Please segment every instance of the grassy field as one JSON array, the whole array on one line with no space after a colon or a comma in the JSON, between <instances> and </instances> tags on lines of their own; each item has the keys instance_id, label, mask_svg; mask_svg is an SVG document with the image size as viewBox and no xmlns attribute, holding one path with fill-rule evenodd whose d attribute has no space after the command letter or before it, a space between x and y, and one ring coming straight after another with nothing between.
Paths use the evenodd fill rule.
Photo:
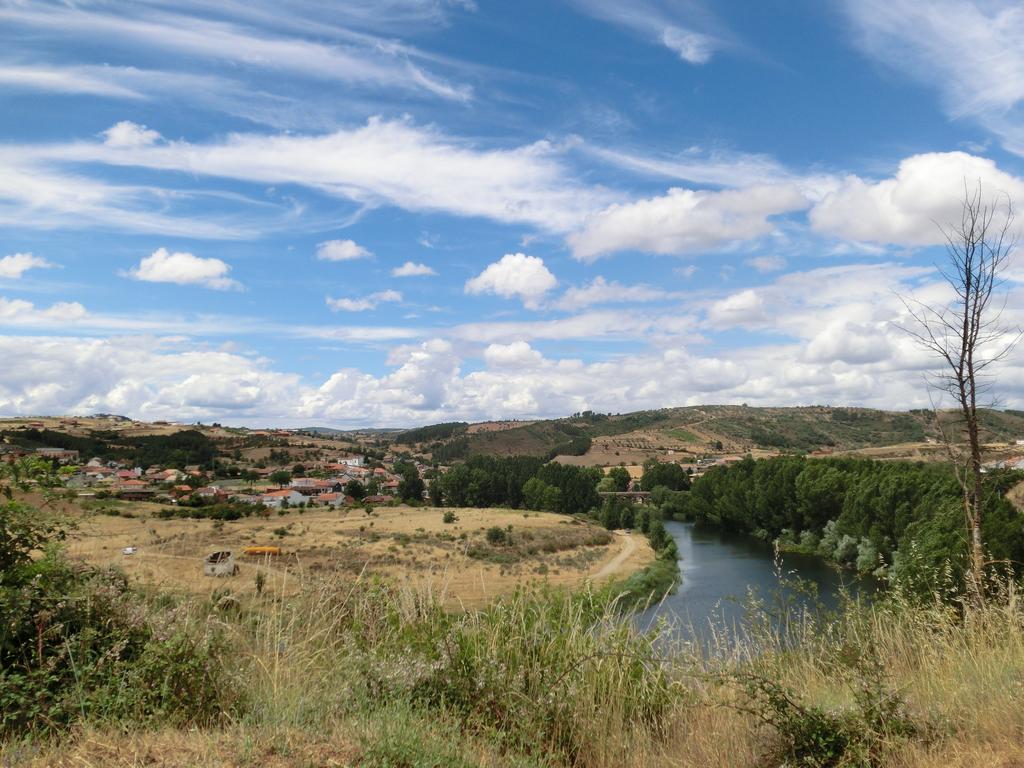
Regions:
<instances>
[{"instance_id":1,"label":"grassy field","mask_svg":"<svg viewBox=\"0 0 1024 768\"><path fill-rule=\"evenodd\" d=\"M964 619L954 609L891 600L872 607L851 605L835 617L796 619L781 633L768 631L767 614L755 615L741 644L722 639L711 654L671 640L669 634L642 634L600 596L520 594L484 611L446 620L430 608L431 597L408 589L381 593L362 582L329 585L295 600L282 600L279 584L239 615L217 614L201 604L192 606L191 631L227 631L234 651L224 658L235 686L237 712L217 727L123 729L114 723L89 722L58 742L11 742L0 748L4 766L133 766L360 766L364 768L506 766L518 768L637 768L654 765L700 768L764 768L768 766L869 766L873 768L1015 768L1024 762L1024 612L1012 593Z\"/></svg>"},{"instance_id":2,"label":"grassy field","mask_svg":"<svg viewBox=\"0 0 1024 768\"><path fill-rule=\"evenodd\" d=\"M287 514L222 521L157 518L158 504L103 501L77 514L78 526L68 540L68 553L94 565L116 565L142 584L206 594L224 587L241 596L254 592L257 571L274 576L290 575L296 590L306 576L341 574L351 579L361 574L382 576L396 584L432 591L448 607L476 607L531 582L575 587L587 579L624 578L654 560L646 538L638 534L611 534L592 524L553 514L497 509L455 509L456 523L443 523L444 510L436 508L379 507L369 516L361 508L341 509L289 510ZM202 576L203 556L219 549L239 550L248 545L279 545L285 554L269 560L238 558L239 575L216 579ZM508 531L508 541L489 544L484 534L492 526ZM100 506L117 512L117 516L96 512ZM133 555L122 555L123 547L138 547Z\"/></svg>"}]
</instances>

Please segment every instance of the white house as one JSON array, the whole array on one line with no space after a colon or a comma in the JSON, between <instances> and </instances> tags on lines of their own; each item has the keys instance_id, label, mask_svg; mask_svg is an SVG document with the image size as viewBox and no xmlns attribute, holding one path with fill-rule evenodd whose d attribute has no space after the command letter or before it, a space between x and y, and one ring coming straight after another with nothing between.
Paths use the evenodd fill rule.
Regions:
<instances>
[{"instance_id":1,"label":"white house","mask_svg":"<svg viewBox=\"0 0 1024 768\"><path fill-rule=\"evenodd\" d=\"M365 456L346 456L344 457L339 457L336 463L342 465L353 467L362 467L365 463Z\"/></svg>"},{"instance_id":2,"label":"white house","mask_svg":"<svg viewBox=\"0 0 1024 768\"><path fill-rule=\"evenodd\" d=\"M268 492L262 495L260 500L266 506L272 508L281 508L286 501L289 505L297 505L306 501L306 497L294 489L282 489Z\"/></svg>"}]
</instances>

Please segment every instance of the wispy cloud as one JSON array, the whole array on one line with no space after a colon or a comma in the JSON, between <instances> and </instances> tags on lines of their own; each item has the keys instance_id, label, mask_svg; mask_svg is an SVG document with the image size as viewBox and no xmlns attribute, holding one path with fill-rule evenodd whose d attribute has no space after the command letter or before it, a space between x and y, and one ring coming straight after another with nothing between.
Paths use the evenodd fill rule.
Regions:
<instances>
[{"instance_id":1,"label":"wispy cloud","mask_svg":"<svg viewBox=\"0 0 1024 768\"><path fill-rule=\"evenodd\" d=\"M179 54L262 70L277 71L328 81L338 81L361 86L397 88L427 93L447 100L464 101L471 97L471 89L465 85L453 84L416 63L410 49L402 45L360 35L349 35L349 41L330 44L308 38L283 36L227 20L207 18L198 14L188 15L136 6L124 12L110 13L92 6L72 6L46 2L0 6L0 19L11 25L44 30L56 36L81 35L102 36L107 45L124 45L169 51Z\"/></svg>"},{"instance_id":2,"label":"wispy cloud","mask_svg":"<svg viewBox=\"0 0 1024 768\"><path fill-rule=\"evenodd\" d=\"M858 43L866 53L889 66L897 73L910 75L938 91L949 114L954 118L973 119L1003 138L1008 149L1024 155L1024 48L1019 44L1024 35L1024 8L1014 0L845 0L845 7Z\"/></svg>"},{"instance_id":3,"label":"wispy cloud","mask_svg":"<svg viewBox=\"0 0 1024 768\"><path fill-rule=\"evenodd\" d=\"M360 298L335 298L327 297L326 302L328 307L333 311L361 312L375 309L382 303L397 303L403 300L402 293L389 289L382 291L376 292Z\"/></svg>"},{"instance_id":4,"label":"wispy cloud","mask_svg":"<svg viewBox=\"0 0 1024 768\"><path fill-rule=\"evenodd\" d=\"M681 59L691 64L706 64L715 52L732 44L732 37L700 0L635 0L625 3L614 0L569 0L583 12L636 33L653 43L661 45L672 51Z\"/></svg>"}]
</instances>

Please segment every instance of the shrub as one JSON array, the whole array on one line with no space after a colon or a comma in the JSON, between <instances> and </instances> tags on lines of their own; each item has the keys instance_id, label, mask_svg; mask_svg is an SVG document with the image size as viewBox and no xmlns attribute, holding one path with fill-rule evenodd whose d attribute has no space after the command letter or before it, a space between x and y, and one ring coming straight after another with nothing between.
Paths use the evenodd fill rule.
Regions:
<instances>
[{"instance_id":1,"label":"shrub","mask_svg":"<svg viewBox=\"0 0 1024 768\"><path fill-rule=\"evenodd\" d=\"M442 519L443 523L448 524L453 524L458 522L458 518L454 511L450 510L446 510L442 515Z\"/></svg>"},{"instance_id":2,"label":"shrub","mask_svg":"<svg viewBox=\"0 0 1024 768\"><path fill-rule=\"evenodd\" d=\"M497 526L493 526L488 528L485 534L485 539L489 544L494 545L505 544L508 540L508 535L505 529L503 529Z\"/></svg>"},{"instance_id":3,"label":"shrub","mask_svg":"<svg viewBox=\"0 0 1024 768\"><path fill-rule=\"evenodd\" d=\"M0 509L0 611L0 734L60 730L81 719L177 725L210 723L233 709L233 689L216 659L223 642L215 630L192 634L180 613L164 610L157 619L119 573L71 565L51 546L55 531L33 521L33 512L10 502ZM46 555L34 562L27 553L45 547Z\"/></svg>"}]
</instances>

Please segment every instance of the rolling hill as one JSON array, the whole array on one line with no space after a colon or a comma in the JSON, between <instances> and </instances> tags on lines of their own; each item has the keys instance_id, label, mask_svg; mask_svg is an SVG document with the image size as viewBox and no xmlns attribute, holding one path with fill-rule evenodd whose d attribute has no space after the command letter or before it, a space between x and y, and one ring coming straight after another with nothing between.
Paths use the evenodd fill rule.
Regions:
<instances>
[{"instance_id":1,"label":"rolling hill","mask_svg":"<svg viewBox=\"0 0 1024 768\"><path fill-rule=\"evenodd\" d=\"M932 411L895 412L853 407L812 406L783 408L713 405L663 409L622 414L601 414L586 412L566 418L528 422L490 422L478 425L456 422L419 428L396 435L395 443L443 462L472 455L528 455L546 457L559 456L573 463L600 464L638 463L651 456L671 455L684 461L711 454L758 452L841 452L909 444L930 445L941 436ZM1024 436L1024 411L983 411L984 440L993 443L1012 443ZM940 418L946 433L957 433L957 414L943 411Z\"/></svg>"}]
</instances>

